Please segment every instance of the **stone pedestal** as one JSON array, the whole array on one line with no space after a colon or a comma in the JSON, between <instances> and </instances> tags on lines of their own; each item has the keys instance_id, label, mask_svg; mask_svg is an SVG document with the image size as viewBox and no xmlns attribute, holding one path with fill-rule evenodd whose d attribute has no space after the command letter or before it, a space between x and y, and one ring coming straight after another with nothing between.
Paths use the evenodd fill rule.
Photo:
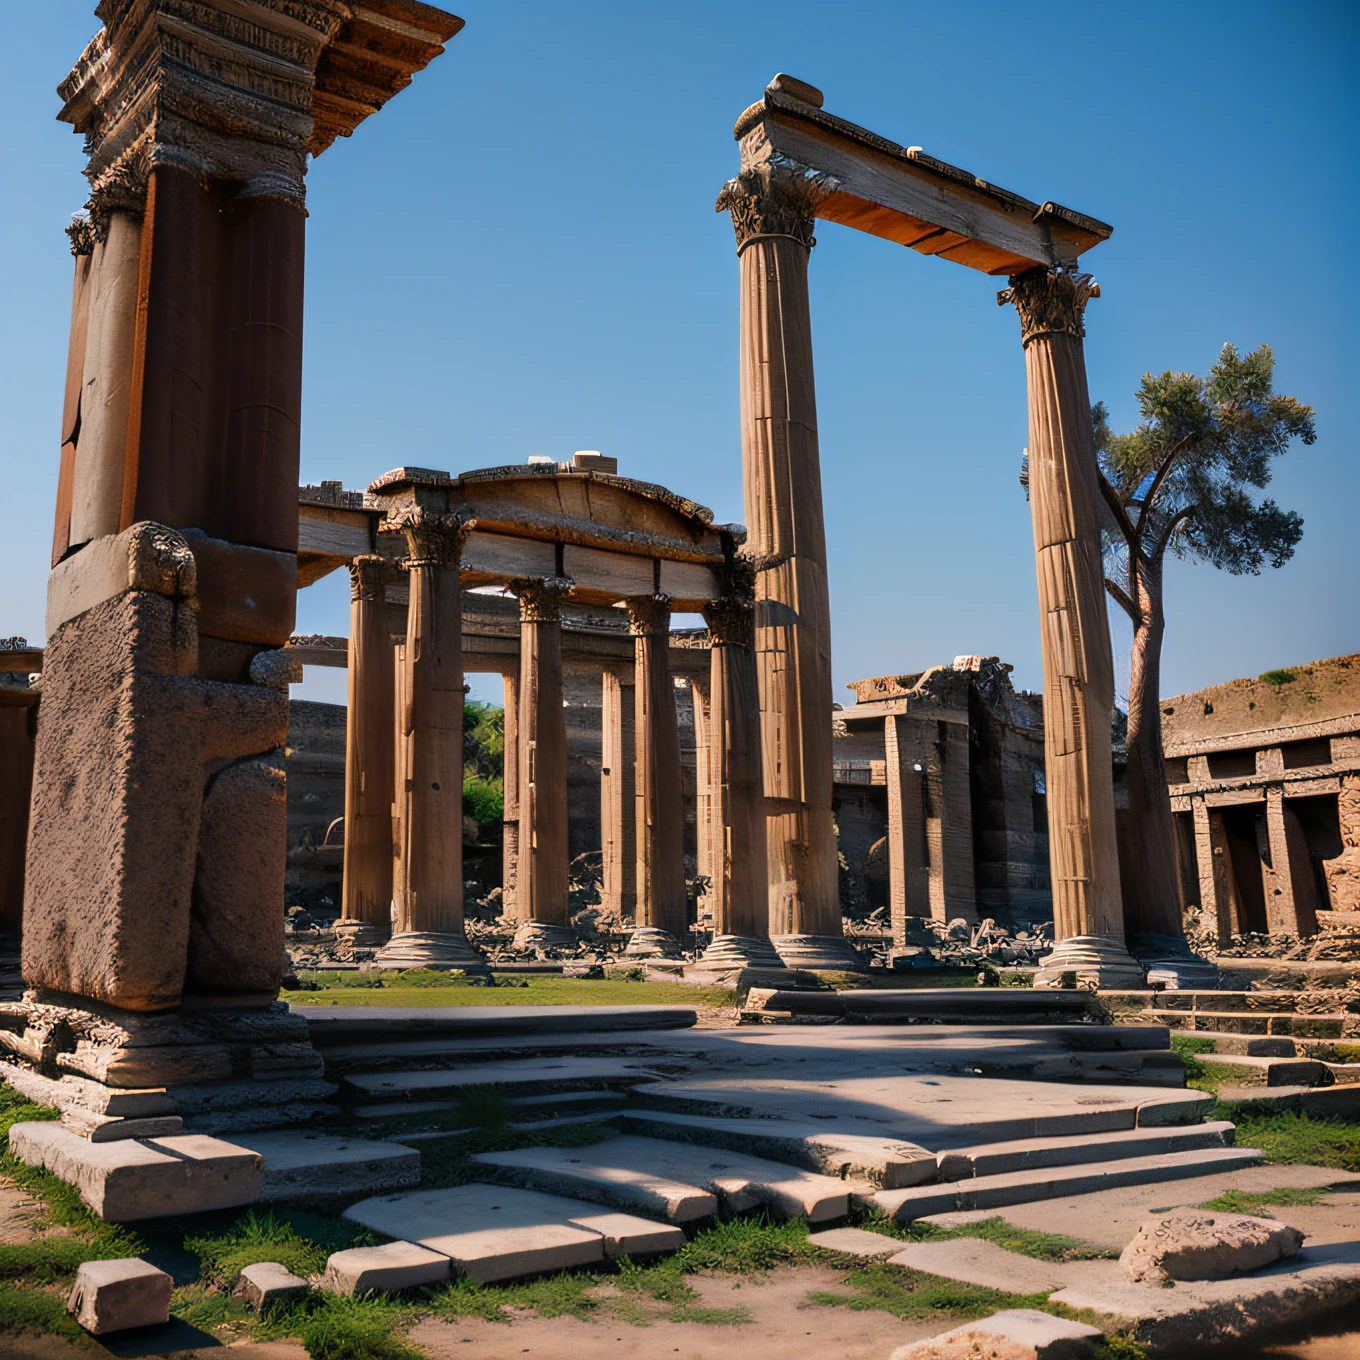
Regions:
<instances>
[{"instance_id":1,"label":"stone pedestal","mask_svg":"<svg viewBox=\"0 0 1360 1360\"><path fill-rule=\"evenodd\" d=\"M771 943L787 967L812 971L864 971L868 967L866 960L843 936L784 935L771 937Z\"/></svg>"},{"instance_id":2,"label":"stone pedestal","mask_svg":"<svg viewBox=\"0 0 1360 1360\"><path fill-rule=\"evenodd\" d=\"M1145 974L1141 965L1131 956L1121 940L1113 940L1107 936L1088 936L1070 936L1058 942L1051 953L1043 957L1033 980L1034 987L1060 987L1065 985L1064 974L1074 974L1077 986L1093 986L1101 990L1141 989L1145 984Z\"/></svg>"},{"instance_id":3,"label":"stone pedestal","mask_svg":"<svg viewBox=\"0 0 1360 1360\"><path fill-rule=\"evenodd\" d=\"M373 961L380 968L421 968L487 971L485 962L468 944L463 932L462 813L463 756L462 723L465 692L462 664L461 586L459 564L467 527L463 519L418 505L393 519L407 537L409 595L407 631L400 684L396 792L399 810L399 847L393 882L393 936Z\"/></svg>"},{"instance_id":4,"label":"stone pedestal","mask_svg":"<svg viewBox=\"0 0 1360 1360\"><path fill-rule=\"evenodd\" d=\"M678 730L673 685L669 667L670 598L658 595L627 600L631 631L635 645L635 766L637 869L637 923L680 941L687 938L687 910L683 855L683 815Z\"/></svg>"},{"instance_id":5,"label":"stone pedestal","mask_svg":"<svg viewBox=\"0 0 1360 1360\"><path fill-rule=\"evenodd\" d=\"M812 935L834 938L842 934L835 833L832 815L832 767L830 622L807 277L816 206L827 191L823 176L799 174L800 167L763 166L747 170L724 187L717 208L732 213L740 265L741 291L740 325L743 470L750 553L764 567L756 580L756 651L764 750L763 775L766 798L770 933L775 936Z\"/></svg>"},{"instance_id":6,"label":"stone pedestal","mask_svg":"<svg viewBox=\"0 0 1360 1360\"><path fill-rule=\"evenodd\" d=\"M625 951L625 957L654 957L676 959L683 957L679 941L667 931L655 927L641 926L633 931Z\"/></svg>"},{"instance_id":7,"label":"stone pedestal","mask_svg":"<svg viewBox=\"0 0 1360 1360\"><path fill-rule=\"evenodd\" d=\"M573 930L569 927L534 921L526 921L519 926L512 941L512 947L516 949L555 950L575 948L578 942Z\"/></svg>"},{"instance_id":8,"label":"stone pedestal","mask_svg":"<svg viewBox=\"0 0 1360 1360\"><path fill-rule=\"evenodd\" d=\"M1035 982L1041 986L1053 970L1083 969L1103 986L1129 986L1142 972L1125 947L1111 767L1110 719L1113 706L1113 672L1101 563L1097 471L1083 349L1085 304L1100 291L1088 274L1037 268L1013 277L998 301L1014 303L1020 314L1029 393L1029 489L1035 542L1044 672L1045 756L1051 868L1057 948Z\"/></svg>"},{"instance_id":9,"label":"stone pedestal","mask_svg":"<svg viewBox=\"0 0 1360 1360\"><path fill-rule=\"evenodd\" d=\"M344 868L341 918L335 930L353 948L384 944L391 932L391 905L393 893L393 852L392 799L395 779L393 650L386 617L385 587L392 568L385 559L366 555L350 563L352 594L349 647L346 752Z\"/></svg>"},{"instance_id":10,"label":"stone pedestal","mask_svg":"<svg viewBox=\"0 0 1360 1360\"><path fill-rule=\"evenodd\" d=\"M700 963L708 969L722 969L752 967L768 969L784 969L786 965L768 938L727 934L715 935L700 957Z\"/></svg>"}]
</instances>

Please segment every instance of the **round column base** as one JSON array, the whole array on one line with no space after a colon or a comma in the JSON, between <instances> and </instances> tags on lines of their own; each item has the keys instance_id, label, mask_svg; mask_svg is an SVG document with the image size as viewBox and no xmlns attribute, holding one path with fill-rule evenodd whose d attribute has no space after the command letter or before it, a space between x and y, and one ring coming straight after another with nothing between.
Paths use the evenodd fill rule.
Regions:
<instances>
[{"instance_id":1,"label":"round column base","mask_svg":"<svg viewBox=\"0 0 1360 1360\"><path fill-rule=\"evenodd\" d=\"M747 937L725 934L715 936L700 957L699 963L705 967L736 968L754 967L766 969L786 967L769 938Z\"/></svg>"},{"instance_id":2,"label":"round column base","mask_svg":"<svg viewBox=\"0 0 1360 1360\"><path fill-rule=\"evenodd\" d=\"M533 949L537 950L570 948L574 949L579 942L572 928L544 923L530 920L522 922L517 929L511 945L516 949Z\"/></svg>"},{"instance_id":3,"label":"round column base","mask_svg":"<svg viewBox=\"0 0 1360 1360\"><path fill-rule=\"evenodd\" d=\"M1130 951L1147 972L1147 984L1161 986L1168 990L1218 990L1221 985L1221 976L1218 968L1212 961L1194 953L1183 935L1148 934L1132 938Z\"/></svg>"},{"instance_id":4,"label":"round column base","mask_svg":"<svg viewBox=\"0 0 1360 1360\"><path fill-rule=\"evenodd\" d=\"M786 967L818 971L867 971L867 965L862 956L844 937L798 934L772 937L770 942Z\"/></svg>"},{"instance_id":5,"label":"round column base","mask_svg":"<svg viewBox=\"0 0 1360 1360\"><path fill-rule=\"evenodd\" d=\"M1145 976L1143 968L1121 941L1113 937L1091 936L1073 936L1058 942L1053 951L1042 959L1034 977L1033 986L1037 988L1060 988L1068 985L1093 986L1100 990L1142 989L1145 985Z\"/></svg>"},{"instance_id":6,"label":"round column base","mask_svg":"<svg viewBox=\"0 0 1360 1360\"><path fill-rule=\"evenodd\" d=\"M395 934L374 958L372 966L387 969L427 969L437 971L462 970L471 974L486 975L491 971L482 955L471 948L462 933L444 932L404 932Z\"/></svg>"},{"instance_id":7,"label":"round column base","mask_svg":"<svg viewBox=\"0 0 1360 1360\"><path fill-rule=\"evenodd\" d=\"M655 927L641 926L634 930L625 951L625 958L655 957L678 959L683 957L679 944L670 933Z\"/></svg>"},{"instance_id":8,"label":"round column base","mask_svg":"<svg viewBox=\"0 0 1360 1360\"><path fill-rule=\"evenodd\" d=\"M351 948L380 948L386 944L391 935L390 925L382 925L354 919L342 919L335 922L333 928L337 938L337 942L347 944Z\"/></svg>"}]
</instances>

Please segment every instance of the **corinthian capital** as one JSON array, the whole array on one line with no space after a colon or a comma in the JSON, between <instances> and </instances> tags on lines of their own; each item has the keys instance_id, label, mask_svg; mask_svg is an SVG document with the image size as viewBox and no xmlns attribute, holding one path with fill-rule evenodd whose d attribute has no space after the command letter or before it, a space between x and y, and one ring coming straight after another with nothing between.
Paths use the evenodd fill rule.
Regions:
<instances>
[{"instance_id":1,"label":"corinthian capital","mask_svg":"<svg viewBox=\"0 0 1360 1360\"><path fill-rule=\"evenodd\" d=\"M521 622L559 622L561 601L574 589L574 581L569 578L550 577L546 578L520 578L509 583L508 589L519 598Z\"/></svg>"},{"instance_id":2,"label":"corinthian capital","mask_svg":"<svg viewBox=\"0 0 1360 1360\"><path fill-rule=\"evenodd\" d=\"M702 613L709 631L711 645L731 645L754 648L754 599L745 595L730 595L703 605Z\"/></svg>"},{"instance_id":3,"label":"corinthian capital","mask_svg":"<svg viewBox=\"0 0 1360 1360\"><path fill-rule=\"evenodd\" d=\"M834 177L780 157L774 157L742 172L724 185L718 197L715 210L731 212L739 254L754 240L776 237L791 238L810 249L815 243L814 231L817 206L826 196L841 186Z\"/></svg>"},{"instance_id":4,"label":"corinthian capital","mask_svg":"<svg viewBox=\"0 0 1360 1360\"><path fill-rule=\"evenodd\" d=\"M467 515L459 513L437 513L418 506L389 519L388 524L405 535L408 546L407 566L455 565L460 561L464 544L476 521Z\"/></svg>"},{"instance_id":5,"label":"corinthian capital","mask_svg":"<svg viewBox=\"0 0 1360 1360\"><path fill-rule=\"evenodd\" d=\"M385 598L384 590L394 572L391 560L378 555L363 555L351 559L348 564L351 583L351 600L372 603L382 603Z\"/></svg>"},{"instance_id":6,"label":"corinthian capital","mask_svg":"<svg viewBox=\"0 0 1360 1360\"><path fill-rule=\"evenodd\" d=\"M669 633L671 609L671 596L658 593L652 595L632 597L625 601L629 617L629 633L635 637L661 632Z\"/></svg>"},{"instance_id":7,"label":"corinthian capital","mask_svg":"<svg viewBox=\"0 0 1360 1360\"><path fill-rule=\"evenodd\" d=\"M1010 277L1008 288L997 294L998 305L1014 304L1020 316L1022 329L1022 344L1026 347L1037 337L1064 333L1079 339L1084 337L1084 310L1089 299L1101 296L1099 286L1091 275L1066 271L1060 268L1049 269L1041 266Z\"/></svg>"}]
</instances>

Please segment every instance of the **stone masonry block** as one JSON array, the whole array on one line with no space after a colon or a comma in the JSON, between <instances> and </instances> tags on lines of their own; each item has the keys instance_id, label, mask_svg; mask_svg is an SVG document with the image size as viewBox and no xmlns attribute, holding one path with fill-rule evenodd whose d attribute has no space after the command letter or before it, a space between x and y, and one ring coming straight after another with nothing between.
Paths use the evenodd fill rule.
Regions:
<instances>
[{"instance_id":1,"label":"stone masonry block","mask_svg":"<svg viewBox=\"0 0 1360 1360\"><path fill-rule=\"evenodd\" d=\"M277 1261L251 1264L242 1270L234 1294L262 1314L274 1305L290 1301L306 1294L309 1286L306 1280L294 1274Z\"/></svg>"},{"instance_id":2,"label":"stone masonry block","mask_svg":"<svg viewBox=\"0 0 1360 1360\"><path fill-rule=\"evenodd\" d=\"M171 1276L139 1258L85 1262L80 1266L67 1303L68 1310L83 1328L96 1335L161 1324L168 1322L173 1281Z\"/></svg>"},{"instance_id":3,"label":"stone masonry block","mask_svg":"<svg viewBox=\"0 0 1360 1360\"><path fill-rule=\"evenodd\" d=\"M335 1253L328 1258L322 1289L346 1296L361 1295L368 1292L392 1292L445 1282L449 1279L451 1262L447 1256L407 1242L397 1241L377 1247L357 1248Z\"/></svg>"},{"instance_id":4,"label":"stone masonry block","mask_svg":"<svg viewBox=\"0 0 1360 1360\"><path fill-rule=\"evenodd\" d=\"M1002 1360L1081 1360L1093 1354L1095 1344L1103 1338L1098 1328L1053 1316L1037 1310L1018 1309L1005 1311L963 1325L933 1338L905 1345L893 1351L890 1360Z\"/></svg>"}]
</instances>

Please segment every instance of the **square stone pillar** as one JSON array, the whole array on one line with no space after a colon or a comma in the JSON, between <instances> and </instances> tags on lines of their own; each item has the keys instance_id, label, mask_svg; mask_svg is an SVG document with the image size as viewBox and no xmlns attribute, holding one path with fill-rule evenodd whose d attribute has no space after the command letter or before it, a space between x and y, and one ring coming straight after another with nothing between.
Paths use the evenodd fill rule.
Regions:
<instances>
[{"instance_id":1,"label":"square stone pillar","mask_svg":"<svg viewBox=\"0 0 1360 1360\"><path fill-rule=\"evenodd\" d=\"M713 915L712 884L715 873L722 865L722 852L713 815L713 767L718 754L712 751L710 678L690 680L695 745L695 827L696 875L700 882L708 884L697 895L696 906L699 916Z\"/></svg>"},{"instance_id":2,"label":"square stone pillar","mask_svg":"<svg viewBox=\"0 0 1360 1360\"><path fill-rule=\"evenodd\" d=\"M519 676L517 670L502 673L503 697L503 749L502 896L503 918L507 923L520 921L518 889L519 869L520 802L519 787L519 725L518 720Z\"/></svg>"},{"instance_id":3,"label":"square stone pillar","mask_svg":"<svg viewBox=\"0 0 1360 1360\"><path fill-rule=\"evenodd\" d=\"M889 874L889 908L894 947L903 948L907 943L906 918L933 916L929 874L929 856L926 832L925 753L922 744L913 740L915 724L902 714L885 717L885 768L888 806L887 850Z\"/></svg>"},{"instance_id":4,"label":"square stone pillar","mask_svg":"<svg viewBox=\"0 0 1360 1360\"><path fill-rule=\"evenodd\" d=\"M636 740L635 723L635 690L632 683L626 683L621 668L606 668L602 675L602 758L601 762L602 908L622 918L634 916L637 896L636 796L635 781ZM631 667L626 679L632 681Z\"/></svg>"},{"instance_id":5,"label":"square stone pillar","mask_svg":"<svg viewBox=\"0 0 1360 1360\"><path fill-rule=\"evenodd\" d=\"M1197 869L1203 917L1213 922L1221 947L1229 944L1236 925L1229 877L1231 870L1226 842L1223 835L1221 817L1208 810L1202 795L1194 795L1191 802Z\"/></svg>"}]
</instances>

